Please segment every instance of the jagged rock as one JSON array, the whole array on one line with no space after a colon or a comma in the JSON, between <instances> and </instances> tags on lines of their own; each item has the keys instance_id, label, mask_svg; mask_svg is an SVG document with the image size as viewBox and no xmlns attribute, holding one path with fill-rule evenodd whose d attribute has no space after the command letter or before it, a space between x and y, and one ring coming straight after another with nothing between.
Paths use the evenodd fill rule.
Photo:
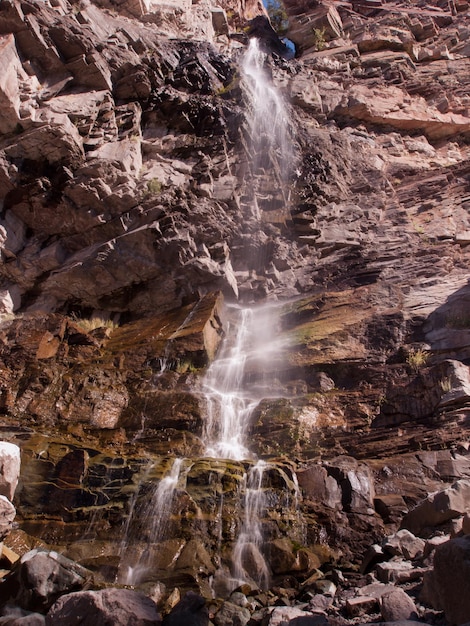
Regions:
<instances>
[{"instance_id":1,"label":"jagged rock","mask_svg":"<svg viewBox=\"0 0 470 626\"><path fill-rule=\"evenodd\" d=\"M329 474L325 468L320 465L310 465L309 467L298 472L297 476L299 483L305 495L315 501L319 501L332 508L339 508L342 503L342 493L337 481Z\"/></svg>"},{"instance_id":2,"label":"jagged rock","mask_svg":"<svg viewBox=\"0 0 470 626\"><path fill-rule=\"evenodd\" d=\"M467 623L470 612L469 600L465 592L469 574L469 563L470 536L455 538L437 547L434 556L434 569L425 577L422 599L428 602L437 609L444 610L446 618L450 623L457 624Z\"/></svg>"},{"instance_id":3,"label":"jagged rock","mask_svg":"<svg viewBox=\"0 0 470 626\"><path fill-rule=\"evenodd\" d=\"M2 108L2 117L0 123L0 133L11 133L17 128L20 121L20 98L19 79L24 73L16 50L14 38L12 34L0 37L0 105Z\"/></svg>"},{"instance_id":4,"label":"jagged rock","mask_svg":"<svg viewBox=\"0 0 470 626\"><path fill-rule=\"evenodd\" d=\"M20 448L15 444L2 441L0 444L0 494L6 496L11 502L12 500L18 483L18 479L20 474L21 458Z\"/></svg>"},{"instance_id":5,"label":"jagged rock","mask_svg":"<svg viewBox=\"0 0 470 626\"><path fill-rule=\"evenodd\" d=\"M397 561L381 562L376 566L377 576L382 583L387 583L392 582L396 583L403 582L409 578L409 575L413 568L412 564L408 561L399 560Z\"/></svg>"},{"instance_id":6,"label":"jagged rock","mask_svg":"<svg viewBox=\"0 0 470 626\"><path fill-rule=\"evenodd\" d=\"M463 515L468 509L470 498L470 481L466 480L459 480L450 487L442 491L431 495L408 513L404 518L402 522L402 527L408 529L414 534L418 535L426 529L433 528L456 517Z\"/></svg>"},{"instance_id":7,"label":"jagged rock","mask_svg":"<svg viewBox=\"0 0 470 626\"><path fill-rule=\"evenodd\" d=\"M387 124L395 128L405 130L419 130L431 138L435 139L452 136L462 132L468 132L470 128L470 119L464 115L451 115L430 109L423 100L416 98L411 98L407 100L402 91L393 87L387 87L385 93L358 86L353 88L347 98L336 107L335 111L336 115L342 115L377 124Z\"/></svg>"},{"instance_id":8,"label":"jagged rock","mask_svg":"<svg viewBox=\"0 0 470 626\"><path fill-rule=\"evenodd\" d=\"M24 609L35 611L47 611L61 594L82 589L91 582L92 577L91 572L54 551L43 551L35 549L23 555L2 584L2 607L6 604L14 604Z\"/></svg>"},{"instance_id":9,"label":"jagged rock","mask_svg":"<svg viewBox=\"0 0 470 626\"><path fill-rule=\"evenodd\" d=\"M196 626L208 626L209 622L209 612L204 599L199 595L193 592L187 592L181 600L163 620L162 626L185 626L189 624Z\"/></svg>"},{"instance_id":10,"label":"jagged rock","mask_svg":"<svg viewBox=\"0 0 470 626\"><path fill-rule=\"evenodd\" d=\"M5 154L11 159L24 158L39 162L44 161L51 164L55 164L61 162L75 165L83 160L83 142L76 128L66 115L52 113L46 110L42 110L38 113L34 122L24 128L21 133L11 140L5 149Z\"/></svg>"},{"instance_id":11,"label":"jagged rock","mask_svg":"<svg viewBox=\"0 0 470 626\"><path fill-rule=\"evenodd\" d=\"M415 604L408 594L400 588L397 588L392 591L390 591L381 596L380 608L382 617L385 622L393 622L403 620L417 620L418 614Z\"/></svg>"},{"instance_id":12,"label":"jagged rock","mask_svg":"<svg viewBox=\"0 0 470 626\"><path fill-rule=\"evenodd\" d=\"M325 40L335 39L341 36L343 31L343 26L341 18L337 10L334 6L323 3L311 10L302 14L296 2L288 0L285 4L288 15L291 16L289 24L288 36L296 45L300 50L304 51L312 48L320 50L325 44Z\"/></svg>"},{"instance_id":13,"label":"jagged rock","mask_svg":"<svg viewBox=\"0 0 470 626\"><path fill-rule=\"evenodd\" d=\"M425 541L415 536L406 529L402 529L395 534L386 538L383 544L383 549L393 555L400 555L409 560L412 560L423 555L425 547Z\"/></svg>"},{"instance_id":14,"label":"jagged rock","mask_svg":"<svg viewBox=\"0 0 470 626\"><path fill-rule=\"evenodd\" d=\"M325 464L328 473L335 478L341 489L342 493L342 504L344 509L348 511L370 513L373 511L374 483L371 471L365 464L358 463L355 459L348 457L338 457L338 458Z\"/></svg>"},{"instance_id":15,"label":"jagged rock","mask_svg":"<svg viewBox=\"0 0 470 626\"><path fill-rule=\"evenodd\" d=\"M117 626L127 626L131 624L138 626L153 626L162 622L156 604L148 597L129 589L122 589L112 588L98 591L80 591L63 595L52 605L46 616L46 626L52 626L66 623L71 625L78 624L88 621L100 626L111 623Z\"/></svg>"}]
</instances>

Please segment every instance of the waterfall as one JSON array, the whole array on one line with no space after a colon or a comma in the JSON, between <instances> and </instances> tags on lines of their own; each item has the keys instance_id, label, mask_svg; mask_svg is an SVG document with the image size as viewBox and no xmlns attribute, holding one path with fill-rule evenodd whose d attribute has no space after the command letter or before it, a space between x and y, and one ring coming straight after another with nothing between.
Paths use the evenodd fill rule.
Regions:
<instances>
[{"instance_id":1,"label":"waterfall","mask_svg":"<svg viewBox=\"0 0 470 626\"><path fill-rule=\"evenodd\" d=\"M259 198L267 193L281 192L284 203L288 203L288 193L286 189L293 157L292 150L292 143L289 131L289 116L283 99L280 93L273 83L266 67L266 54L261 50L259 42L256 38L252 38L243 59L241 68L243 89L247 103L247 119L252 151L251 159L254 178L254 216L260 221ZM268 200L268 204L274 204L272 195Z\"/></svg>"},{"instance_id":2,"label":"waterfall","mask_svg":"<svg viewBox=\"0 0 470 626\"><path fill-rule=\"evenodd\" d=\"M145 575L152 569L152 552L149 548L165 539L172 511L172 506L182 471L184 458L175 458L172 462L169 472L159 481L156 487L140 509L136 506L138 491L132 500L121 549L121 554L118 578L119 582L130 585L136 584L144 579ZM131 548L133 540L146 540L147 545L142 554L133 554ZM150 469L146 473L147 477Z\"/></svg>"},{"instance_id":3,"label":"waterfall","mask_svg":"<svg viewBox=\"0 0 470 626\"><path fill-rule=\"evenodd\" d=\"M217 458L239 459L248 458L250 454L245 444L246 434L250 415L255 405L247 396L243 387L248 346L251 340L250 323L252 319L252 311L244 308L240 314L233 344L226 340L219 357L210 365L204 384L204 392L207 402L207 418L204 437L207 443L205 454Z\"/></svg>"},{"instance_id":4,"label":"waterfall","mask_svg":"<svg viewBox=\"0 0 470 626\"><path fill-rule=\"evenodd\" d=\"M204 431L205 456L238 460L255 459L248 440L254 410L262 399L279 396L278 366L283 357L284 343L279 338L277 305L269 304L248 308L234 306L228 307L230 321L227 328L227 334L219 354L207 371L202 391L206 401L207 415ZM292 145L289 134L289 119L283 99L273 83L266 66L267 56L261 51L258 40L251 39L241 65L242 87L247 105L246 117L250 139L248 147L252 178L251 201L251 226L259 233L261 221L265 219L264 211L271 217L275 211L284 215L288 201L288 182L292 159ZM264 589L268 587L270 576L269 568L263 556L263 518L267 509L263 479L268 464L258 459L245 476L242 500L243 515L232 554L232 578L227 582L235 587L244 581L250 581ZM248 267L264 274L266 262L260 249L247 255L246 262Z\"/></svg>"},{"instance_id":5,"label":"waterfall","mask_svg":"<svg viewBox=\"0 0 470 626\"><path fill-rule=\"evenodd\" d=\"M267 589L269 585L270 573L262 552L263 536L261 522L261 517L266 507L266 503L262 486L264 472L268 466L264 461L260 460L250 469L246 477L244 501L244 515L242 525L234 547L232 558L234 570L233 574L237 585L248 579L253 581L262 589Z\"/></svg>"},{"instance_id":6,"label":"waterfall","mask_svg":"<svg viewBox=\"0 0 470 626\"><path fill-rule=\"evenodd\" d=\"M238 460L248 459L254 456L247 446L247 441L253 412L262 398L279 397L277 374L277 366L281 359L285 344L283 340L277 337L277 307L273 305L266 305L253 308L228 307L231 319L227 337L218 356L209 367L204 381L202 391L206 401L207 413L204 434L206 445L205 456Z\"/></svg>"}]
</instances>

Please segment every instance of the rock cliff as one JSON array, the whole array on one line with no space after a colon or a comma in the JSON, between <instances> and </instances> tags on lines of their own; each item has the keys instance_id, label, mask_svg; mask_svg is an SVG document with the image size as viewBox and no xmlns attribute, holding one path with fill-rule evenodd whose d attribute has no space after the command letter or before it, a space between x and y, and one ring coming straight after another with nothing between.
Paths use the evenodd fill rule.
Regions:
<instances>
[{"instance_id":1,"label":"rock cliff","mask_svg":"<svg viewBox=\"0 0 470 626\"><path fill-rule=\"evenodd\" d=\"M249 434L251 454L267 461L263 487L268 504L262 522L273 585L254 601L267 610L252 623L273 624L302 618L301 599L332 619L352 620L363 612L390 622L397 618L376 590L354 595L374 570L382 584L422 582L428 556L422 546L411 554L395 537L364 561L369 546L406 529L431 542L434 533L468 534L466 482L469 477L470 355L469 279L470 243L470 8L468 0L312 2L284 0L294 59L270 27L262 4L246 0L152 2L145 0L1 0L0 5L0 384L1 438L22 448L22 469L15 499L17 528L5 538L5 547L21 554L39 546L58 551L92 571L97 584L126 583L122 561L136 566L149 549L152 573L140 585L168 613L184 589L196 590L207 598L227 597L228 562L239 535L245 482L256 460L206 459L204 437L207 414L201 380L231 328L230 305L274 304L277 311L276 334L289 348L269 364L274 388L254 408ZM289 172L281 172L282 151L254 144L249 99L240 67L251 35L262 38L267 72L286 105ZM175 457L184 459L167 525L158 545L153 545L145 522L153 487L168 475ZM446 598L443 548L439 569L424 582L423 606L409 611L432 623L444 613L451 624L466 614ZM430 493L444 493L458 483L459 503L438 519L427 513L434 505ZM211 610L217 624L230 623L230 607L217 599ZM333 581L345 594L328 605ZM246 567L253 573L261 566L253 552ZM263 376L254 365L247 376L256 383ZM294 611L275 616L276 603ZM37 606L15 600L23 610L36 610Z\"/></svg>"}]
</instances>

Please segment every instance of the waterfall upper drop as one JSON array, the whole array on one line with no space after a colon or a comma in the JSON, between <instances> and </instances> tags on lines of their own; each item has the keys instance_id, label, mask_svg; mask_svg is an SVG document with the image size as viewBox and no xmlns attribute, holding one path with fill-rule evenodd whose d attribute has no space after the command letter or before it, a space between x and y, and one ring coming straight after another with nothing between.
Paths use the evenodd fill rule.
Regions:
<instances>
[{"instance_id":1,"label":"waterfall upper drop","mask_svg":"<svg viewBox=\"0 0 470 626\"><path fill-rule=\"evenodd\" d=\"M266 64L267 55L261 50L259 41L255 38L251 38L242 62L242 85L247 103L247 118L250 140L252 169L254 177L254 216L260 220L260 200L268 199L262 206L269 211L278 208L279 201L274 200L273 190L281 191L283 205L287 204L289 200L287 185L293 160L292 139L289 132L290 127L288 111L284 100L280 92L273 83Z\"/></svg>"}]
</instances>

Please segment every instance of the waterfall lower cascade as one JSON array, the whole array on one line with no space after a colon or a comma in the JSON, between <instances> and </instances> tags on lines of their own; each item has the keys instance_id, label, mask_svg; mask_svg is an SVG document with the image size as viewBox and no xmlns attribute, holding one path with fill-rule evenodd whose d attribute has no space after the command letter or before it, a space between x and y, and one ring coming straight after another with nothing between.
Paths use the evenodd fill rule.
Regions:
<instances>
[{"instance_id":1,"label":"waterfall lower cascade","mask_svg":"<svg viewBox=\"0 0 470 626\"><path fill-rule=\"evenodd\" d=\"M171 461L170 469L156 485L149 495L140 511L135 510L138 492L133 500L122 542L120 564L118 575L118 581L124 584L133 585L141 582L152 567L153 555L150 548L165 539L171 515L174 498L178 487L184 464L184 459L176 458ZM147 544L142 551L135 551L133 543L146 540ZM151 468L145 473L149 474Z\"/></svg>"},{"instance_id":2,"label":"waterfall lower cascade","mask_svg":"<svg viewBox=\"0 0 470 626\"><path fill-rule=\"evenodd\" d=\"M239 584L249 579L254 580L261 589L267 589L269 585L270 575L269 569L261 552L263 537L260 520L266 507L265 497L263 489L263 476L267 466L266 462L260 460L251 468L246 476L244 502L244 513L242 525L234 547L232 559L234 568L234 581Z\"/></svg>"}]
</instances>

